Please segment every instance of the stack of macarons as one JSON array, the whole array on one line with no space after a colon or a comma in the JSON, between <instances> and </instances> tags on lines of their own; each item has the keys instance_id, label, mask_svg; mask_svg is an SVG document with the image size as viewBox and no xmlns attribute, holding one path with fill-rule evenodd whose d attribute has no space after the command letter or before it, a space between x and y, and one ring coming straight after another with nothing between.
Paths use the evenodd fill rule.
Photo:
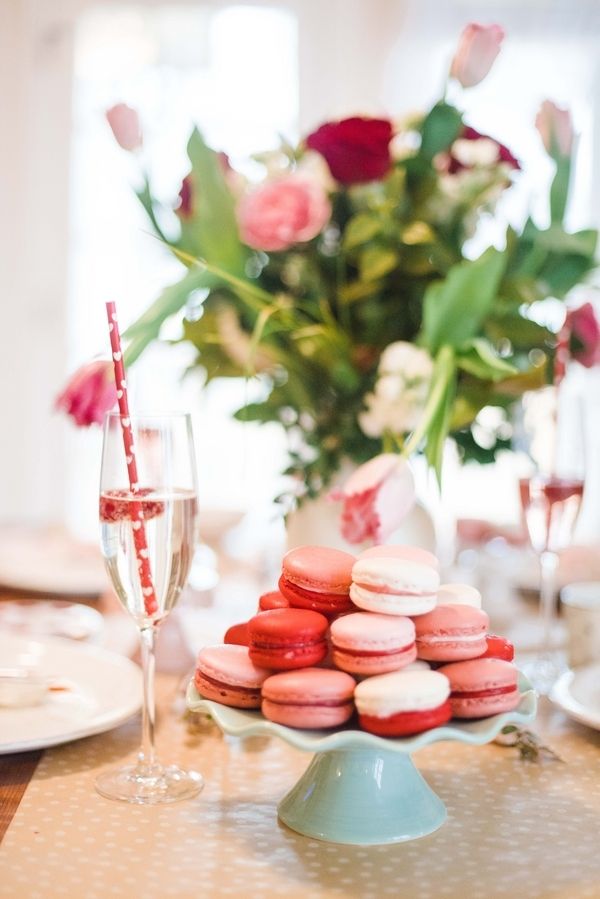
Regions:
<instances>
[{"instance_id":1,"label":"stack of macarons","mask_svg":"<svg viewBox=\"0 0 600 899\"><path fill-rule=\"evenodd\" d=\"M202 696L236 707L261 709L265 717L277 723L302 728L331 728L347 723L357 709L359 727L382 736L405 736L445 724L451 717L477 718L512 710L519 703L518 672L512 662L514 650L506 639L488 634L489 618L481 608L481 593L469 585L440 583L438 559L426 550L407 546L377 546L358 556L322 546L303 546L285 554L278 589L260 596L257 614L247 622L229 627L223 646L207 647L199 653L194 682Z\"/></svg>"}]
</instances>

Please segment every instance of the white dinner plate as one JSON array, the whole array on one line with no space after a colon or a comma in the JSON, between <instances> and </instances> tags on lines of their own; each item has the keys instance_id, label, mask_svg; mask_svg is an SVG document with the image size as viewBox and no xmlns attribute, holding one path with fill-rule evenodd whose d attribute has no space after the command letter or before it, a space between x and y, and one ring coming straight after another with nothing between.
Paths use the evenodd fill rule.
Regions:
<instances>
[{"instance_id":1,"label":"white dinner plate","mask_svg":"<svg viewBox=\"0 0 600 899\"><path fill-rule=\"evenodd\" d=\"M596 663L573 671L569 671L562 675L554 686L550 695L550 699L572 718L600 731L600 664Z\"/></svg>"},{"instance_id":2,"label":"white dinner plate","mask_svg":"<svg viewBox=\"0 0 600 899\"><path fill-rule=\"evenodd\" d=\"M108 588L108 579L99 548L79 542L59 528L38 529L14 526L0 528L0 583L4 588L21 592L46 594L64 597L97 597Z\"/></svg>"},{"instance_id":3,"label":"white dinner plate","mask_svg":"<svg viewBox=\"0 0 600 899\"><path fill-rule=\"evenodd\" d=\"M78 644L69 640L50 637L23 637L0 631L0 668L26 668L47 679L56 689L48 690L47 697L40 705L16 708L0 707L0 754L45 748L106 731L125 721L140 709L142 694L142 678L140 669L130 660L91 644Z\"/></svg>"}]
</instances>

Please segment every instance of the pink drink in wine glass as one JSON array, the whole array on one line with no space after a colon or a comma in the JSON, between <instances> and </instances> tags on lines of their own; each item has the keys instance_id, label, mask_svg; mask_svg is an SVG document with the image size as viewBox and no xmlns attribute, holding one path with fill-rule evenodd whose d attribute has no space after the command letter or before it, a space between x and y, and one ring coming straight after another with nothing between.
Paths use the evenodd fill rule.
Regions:
<instances>
[{"instance_id":1,"label":"pink drink in wine glass","mask_svg":"<svg viewBox=\"0 0 600 899\"><path fill-rule=\"evenodd\" d=\"M519 480L521 504L532 548L538 556L540 564L540 614L542 629L542 638L537 657L523 668L539 693L548 693L563 667L552 643L552 631L556 610L555 591L556 587L555 578L558 565L558 551L568 546L571 541L576 520L583 496L584 482L579 478L538 474Z\"/></svg>"}]
</instances>

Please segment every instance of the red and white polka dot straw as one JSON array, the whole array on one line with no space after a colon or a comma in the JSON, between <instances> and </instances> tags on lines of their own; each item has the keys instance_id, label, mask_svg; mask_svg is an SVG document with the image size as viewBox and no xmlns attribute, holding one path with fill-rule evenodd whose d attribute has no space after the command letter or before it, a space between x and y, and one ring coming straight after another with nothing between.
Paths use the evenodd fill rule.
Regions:
<instances>
[{"instance_id":1,"label":"red and white polka dot straw","mask_svg":"<svg viewBox=\"0 0 600 899\"><path fill-rule=\"evenodd\" d=\"M128 404L126 377L115 302L107 302L106 306L117 395L129 482L132 494L139 492L139 486L135 449ZM158 611L158 605L154 589L148 552L142 503L131 502L131 516L135 549L146 614L151 617Z\"/></svg>"}]
</instances>

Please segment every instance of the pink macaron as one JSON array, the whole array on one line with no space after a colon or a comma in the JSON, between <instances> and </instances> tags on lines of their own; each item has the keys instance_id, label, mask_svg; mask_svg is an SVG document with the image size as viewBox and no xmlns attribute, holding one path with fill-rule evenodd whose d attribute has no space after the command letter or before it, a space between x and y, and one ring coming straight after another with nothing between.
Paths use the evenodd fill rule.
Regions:
<instances>
[{"instance_id":1,"label":"pink macaron","mask_svg":"<svg viewBox=\"0 0 600 899\"><path fill-rule=\"evenodd\" d=\"M357 612L339 618L331 624L330 631L333 663L341 670L363 676L377 675L402 668L416 659L415 627L412 621L406 617Z\"/></svg>"},{"instance_id":2,"label":"pink macaron","mask_svg":"<svg viewBox=\"0 0 600 899\"><path fill-rule=\"evenodd\" d=\"M403 559L431 566L439 571L439 561L435 555L429 551L420 547L403 544L382 544L368 548L359 554L358 559L378 557L387 557Z\"/></svg>"},{"instance_id":3,"label":"pink macaron","mask_svg":"<svg viewBox=\"0 0 600 899\"><path fill-rule=\"evenodd\" d=\"M352 609L349 593L352 578L351 574L356 558L351 554L332 548L320 546L301 546L289 551L282 559L282 573L279 582L279 589L292 607L313 610L329 616L333 616Z\"/></svg>"},{"instance_id":4,"label":"pink macaron","mask_svg":"<svg viewBox=\"0 0 600 899\"><path fill-rule=\"evenodd\" d=\"M356 683L350 675L341 671L311 668L274 674L265 680L262 687L262 711L264 716L274 722L292 727L314 729L337 727L348 721L354 712L353 696Z\"/></svg>"},{"instance_id":5,"label":"pink macaron","mask_svg":"<svg viewBox=\"0 0 600 899\"><path fill-rule=\"evenodd\" d=\"M448 604L438 606L430 612L415 619L417 653L418 657L429 661L448 662L474 658L482 655L487 649L486 636L489 624L489 619L486 613L472 606L459 604Z\"/></svg>"},{"instance_id":6,"label":"pink macaron","mask_svg":"<svg viewBox=\"0 0 600 899\"><path fill-rule=\"evenodd\" d=\"M352 570L352 585L350 591L350 596L354 604L363 610L386 614L408 616L423 615L435 607L440 577L437 569L432 565L391 556L364 556L357 561Z\"/></svg>"},{"instance_id":7,"label":"pink macaron","mask_svg":"<svg viewBox=\"0 0 600 899\"><path fill-rule=\"evenodd\" d=\"M511 711L519 704L520 698L518 687L518 670L511 662L494 658L479 658L445 665L438 670L449 679L451 689L450 700L453 716L460 718L480 718Z\"/></svg>"},{"instance_id":8,"label":"pink macaron","mask_svg":"<svg viewBox=\"0 0 600 899\"><path fill-rule=\"evenodd\" d=\"M262 684L272 672L254 665L250 659L247 647L233 644L206 647L202 649L197 658L194 680L198 692L205 698L229 706L248 709L260 708Z\"/></svg>"}]
</instances>

